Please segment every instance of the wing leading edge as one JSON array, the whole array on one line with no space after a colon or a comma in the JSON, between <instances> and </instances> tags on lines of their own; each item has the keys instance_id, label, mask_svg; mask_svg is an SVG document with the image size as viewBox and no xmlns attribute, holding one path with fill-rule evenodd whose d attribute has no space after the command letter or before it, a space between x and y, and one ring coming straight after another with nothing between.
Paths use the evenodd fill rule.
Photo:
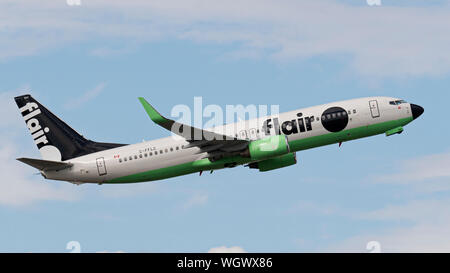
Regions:
<instances>
[{"instance_id":1,"label":"wing leading edge","mask_svg":"<svg viewBox=\"0 0 450 273\"><path fill-rule=\"evenodd\" d=\"M171 119L169 119L163 116L151 105L143 98L140 96L139 100L143 106L152 121L175 134L184 138L190 143L184 148L200 147L200 153L208 153L207 158L213 159L216 158L222 158L226 156L232 156L238 154L248 147L249 141L247 140L239 139L231 136L220 134L206 130L201 129L177 122Z\"/></svg>"}]
</instances>

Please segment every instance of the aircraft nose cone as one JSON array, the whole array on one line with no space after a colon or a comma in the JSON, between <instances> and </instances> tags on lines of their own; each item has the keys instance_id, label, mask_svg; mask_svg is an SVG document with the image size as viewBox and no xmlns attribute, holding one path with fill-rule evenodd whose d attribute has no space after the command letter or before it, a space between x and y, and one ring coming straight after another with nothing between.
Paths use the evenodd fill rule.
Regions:
<instances>
[{"instance_id":1,"label":"aircraft nose cone","mask_svg":"<svg viewBox=\"0 0 450 273\"><path fill-rule=\"evenodd\" d=\"M415 104L411 104L411 109L413 117L414 120L421 116L424 112L424 108L420 106Z\"/></svg>"}]
</instances>

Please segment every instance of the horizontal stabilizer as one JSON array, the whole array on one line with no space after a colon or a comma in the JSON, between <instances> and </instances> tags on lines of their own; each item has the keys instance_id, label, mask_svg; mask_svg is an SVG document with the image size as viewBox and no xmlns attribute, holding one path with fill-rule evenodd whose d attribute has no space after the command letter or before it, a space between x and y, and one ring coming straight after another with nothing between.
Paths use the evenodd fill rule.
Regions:
<instances>
[{"instance_id":1,"label":"horizontal stabilizer","mask_svg":"<svg viewBox=\"0 0 450 273\"><path fill-rule=\"evenodd\" d=\"M72 167L74 165L70 163L44 160L27 158L18 158L17 160L22 162L35 168L41 171L56 171L61 170Z\"/></svg>"}]
</instances>

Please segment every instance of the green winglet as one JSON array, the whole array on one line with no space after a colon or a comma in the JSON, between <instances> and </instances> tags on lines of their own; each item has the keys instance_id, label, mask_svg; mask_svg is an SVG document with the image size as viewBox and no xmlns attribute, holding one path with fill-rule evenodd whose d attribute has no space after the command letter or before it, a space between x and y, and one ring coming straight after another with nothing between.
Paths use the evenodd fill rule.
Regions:
<instances>
[{"instance_id":1,"label":"green winglet","mask_svg":"<svg viewBox=\"0 0 450 273\"><path fill-rule=\"evenodd\" d=\"M161 125L169 121L164 117L154 108L143 98L139 96L139 100L143 106L149 116L153 122L154 122Z\"/></svg>"}]
</instances>

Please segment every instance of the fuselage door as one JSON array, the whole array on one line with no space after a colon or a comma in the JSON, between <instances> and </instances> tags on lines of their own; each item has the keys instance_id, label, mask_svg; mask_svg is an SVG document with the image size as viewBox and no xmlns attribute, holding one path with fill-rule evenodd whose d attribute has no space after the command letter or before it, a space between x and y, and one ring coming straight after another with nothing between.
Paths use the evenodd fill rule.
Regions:
<instances>
[{"instance_id":1,"label":"fuselage door","mask_svg":"<svg viewBox=\"0 0 450 273\"><path fill-rule=\"evenodd\" d=\"M249 136L250 140L256 140L258 138L257 134L257 130L253 128L249 130Z\"/></svg>"},{"instance_id":2,"label":"fuselage door","mask_svg":"<svg viewBox=\"0 0 450 273\"><path fill-rule=\"evenodd\" d=\"M105 161L103 157L96 159L97 165L99 176L103 176L107 174L106 166L105 165Z\"/></svg>"},{"instance_id":3,"label":"fuselage door","mask_svg":"<svg viewBox=\"0 0 450 273\"><path fill-rule=\"evenodd\" d=\"M375 118L376 118L380 117L380 113L377 100L371 100L369 103L372 117Z\"/></svg>"}]
</instances>

